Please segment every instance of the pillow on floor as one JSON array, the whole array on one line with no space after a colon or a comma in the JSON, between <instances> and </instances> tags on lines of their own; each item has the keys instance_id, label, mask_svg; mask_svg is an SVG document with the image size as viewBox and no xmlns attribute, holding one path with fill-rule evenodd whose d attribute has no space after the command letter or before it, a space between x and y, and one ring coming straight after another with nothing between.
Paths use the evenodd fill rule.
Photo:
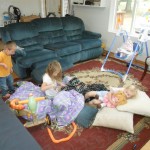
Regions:
<instances>
[{"instance_id":1,"label":"pillow on floor","mask_svg":"<svg viewBox=\"0 0 150 150\"><path fill-rule=\"evenodd\" d=\"M85 128L88 128L93 122L98 111L98 109L85 105L83 109L81 110L79 114L75 120L76 123L81 126Z\"/></svg>"},{"instance_id":2,"label":"pillow on floor","mask_svg":"<svg viewBox=\"0 0 150 150\"><path fill-rule=\"evenodd\" d=\"M136 97L133 98L128 100L127 104L123 105L117 106L117 110L121 111L125 111L130 112L136 114L147 116L149 116L150 118L150 99L146 93L142 91L140 91L138 90Z\"/></svg>"},{"instance_id":3,"label":"pillow on floor","mask_svg":"<svg viewBox=\"0 0 150 150\"><path fill-rule=\"evenodd\" d=\"M110 128L123 130L131 133L134 133L133 122L133 115L132 113L119 111L115 108L111 108L105 107L104 108L99 110L92 125L95 126L101 126Z\"/></svg>"}]
</instances>

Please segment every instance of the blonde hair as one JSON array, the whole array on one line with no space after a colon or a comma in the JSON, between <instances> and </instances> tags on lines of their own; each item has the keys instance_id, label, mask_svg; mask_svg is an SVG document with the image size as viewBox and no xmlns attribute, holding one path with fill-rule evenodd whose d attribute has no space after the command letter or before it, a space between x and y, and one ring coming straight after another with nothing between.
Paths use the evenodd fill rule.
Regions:
<instances>
[{"instance_id":1,"label":"blonde hair","mask_svg":"<svg viewBox=\"0 0 150 150\"><path fill-rule=\"evenodd\" d=\"M51 61L53 62L49 63L47 69L46 67L46 72L52 79L53 80L61 81L62 79L62 69L60 63L57 61ZM56 71L60 72L57 74L57 76L53 76L53 73Z\"/></svg>"},{"instance_id":2,"label":"blonde hair","mask_svg":"<svg viewBox=\"0 0 150 150\"><path fill-rule=\"evenodd\" d=\"M14 41L9 41L5 43L4 46L4 51L6 49L11 50L12 47L17 45L16 44Z\"/></svg>"},{"instance_id":3,"label":"blonde hair","mask_svg":"<svg viewBox=\"0 0 150 150\"><path fill-rule=\"evenodd\" d=\"M137 87L133 85L130 85L125 88L125 89L130 91L131 93L132 91L133 96L132 97L136 96L137 92Z\"/></svg>"}]
</instances>

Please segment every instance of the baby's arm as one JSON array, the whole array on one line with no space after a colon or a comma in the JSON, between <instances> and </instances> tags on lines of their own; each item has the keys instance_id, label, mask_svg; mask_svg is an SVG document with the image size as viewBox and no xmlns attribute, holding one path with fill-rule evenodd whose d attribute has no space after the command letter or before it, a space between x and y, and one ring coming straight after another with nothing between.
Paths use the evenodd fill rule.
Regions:
<instances>
[{"instance_id":1,"label":"baby's arm","mask_svg":"<svg viewBox=\"0 0 150 150\"><path fill-rule=\"evenodd\" d=\"M117 106L117 102L116 101L113 97L113 94L115 93L109 92L108 91L107 98L108 96L108 101L116 107Z\"/></svg>"}]
</instances>

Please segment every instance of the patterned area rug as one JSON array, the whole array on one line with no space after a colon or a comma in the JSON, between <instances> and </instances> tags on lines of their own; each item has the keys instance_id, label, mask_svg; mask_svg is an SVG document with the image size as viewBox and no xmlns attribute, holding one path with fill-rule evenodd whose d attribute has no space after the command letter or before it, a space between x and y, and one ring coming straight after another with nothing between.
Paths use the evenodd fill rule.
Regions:
<instances>
[{"instance_id":1,"label":"patterned area rug","mask_svg":"<svg viewBox=\"0 0 150 150\"><path fill-rule=\"evenodd\" d=\"M72 76L76 76L78 78L83 82L87 84L99 83L103 84L109 89L110 86L114 87L118 87L127 86L133 84L139 89L141 90L145 90L146 88L139 82L140 81L136 79L132 76L134 75L129 75L125 82L122 82L121 78L117 75L109 72L101 72L99 68L94 68L94 69L79 71L72 72L70 75Z\"/></svg>"},{"instance_id":2,"label":"patterned area rug","mask_svg":"<svg viewBox=\"0 0 150 150\"><path fill-rule=\"evenodd\" d=\"M134 126L135 134L131 134L123 131L102 127L90 127L89 129L85 129L78 127L77 131L73 138L67 142L62 143L58 144L54 144L49 137L46 129L41 129L41 126L34 127L28 129L29 131L42 147L43 150L50 150L48 149L57 150L65 150L63 149L70 150L107 150L105 149L112 150L125 150L132 149L139 150L150 138L150 118L137 115L134 115ZM101 60L93 60L87 62L81 63L76 65L65 73L71 75L76 76L82 81L88 84L95 83L99 83L103 84L107 87L112 86L118 87L119 86L126 86L130 84L134 84L141 90L147 90L147 93L150 97L150 83L147 82L150 78L149 74L146 75L142 83L138 82L142 74L142 70L132 68L129 72L131 73L123 84L118 76L111 73L102 72L98 69L102 66ZM111 59L106 66L109 69L119 70L123 72L127 69L126 65L121 63L116 62ZM72 125L67 127L60 130L54 129L54 135L56 139L61 139L59 138L66 137L72 130Z\"/></svg>"},{"instance_id":3,"label":"patterned area rug","mask_svg":"<svg viewBox=\"0 0 150 150\"><path fill-rule=\"evenodd\" d=\"M39 144L40 144L43 150L86 150L125 150L139 150L150 138L150 118L137 115L134 115L134 127L135 133L131 134L123 131L102 127L92 127L88 129L84 129L78 126L77 132L72 139L67 142L56 144L52 142L46 130L42 125L30 128L28 130ZM136 85L140 90L145 90L150 97L150 82L148 82L150 78L149 72L145 77L141 84L139 81L143 71L135 68L132 68L128 77L124 84L119 76L111 73L105 72L100 72L100 68L102 64L103 59L97 59L75 65L75 66L67 71L66 74L69 74L78 77L79 79L87 84L95 83L99 83L104 84L108 89L110 86L119 87L126 86L132 84ZM122 72L125 72L127 68L125 63L119 63L113 60L109 60L107 64L106 63L106 68L111 69L118 70ZM56 128L53 130L55 138L58 139L65 137L72 131L72 125L58 130Z\"/></svg>"}]
</instances>

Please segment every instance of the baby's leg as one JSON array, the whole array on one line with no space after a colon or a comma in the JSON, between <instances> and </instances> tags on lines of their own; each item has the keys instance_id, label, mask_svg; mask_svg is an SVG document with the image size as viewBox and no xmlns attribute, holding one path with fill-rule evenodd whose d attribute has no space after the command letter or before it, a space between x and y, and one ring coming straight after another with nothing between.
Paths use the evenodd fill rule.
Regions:
<instances>
[{"instance_id":1,"label":"baby's leg","mask_svg":"<svg viewBox=\"0 0 150 150\"><path fill-rule=\"evenodd\" d=\"M85 95L85 99L92 97L95 97L97 93L96 91L89 91L91 92L87 92Z\"/></svg>"},{"instance_id":2,"label":"baby's leg","mask_svg":"<svg viewBox=\"0 0 150 150\"><path fill-rule=\"evenodd\" d=\"M97 106L95 107L99 108L101 107L101 103L100 100L96 99L94 99L91 101L87 103L91 106L95 106L93 107Z\"/></svg>"}]
</instances>

